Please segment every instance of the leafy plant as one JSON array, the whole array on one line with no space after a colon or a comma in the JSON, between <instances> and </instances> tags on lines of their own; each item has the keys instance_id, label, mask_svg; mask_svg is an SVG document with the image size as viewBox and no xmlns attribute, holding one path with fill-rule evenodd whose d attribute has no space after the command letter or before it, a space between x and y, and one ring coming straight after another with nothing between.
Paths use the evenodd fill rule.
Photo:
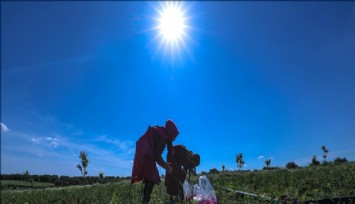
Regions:
<instances>
[{"instance_id":1,"label":"leafy plant","mask_svg":"<svg viewBox=\"0 0 355 204\"><path fill-rule=\"evenodd\" d=\"M265 164L267 168L270 168L271 160L272 159L269 159L265 161Z\"/></svg>"},{"instance_id":2,"label":"leafy plant","mask_svg":"<svg viewBox=\"0 0 355 204\"><path fill-rule=\"evenodd\" d=\"M324 163L327 157L327 155L329 151L324 145L320 148L323 150L323 156L322 156L324 160L323 159Z\"/></svg>"},{"instance_id":3,"label":"leafy plant","mask_svg":"<svg viewBox=\"0 0 355 204\"><path fill-rule=\"evenodd\" d=\"M84 151L80 151L80 155L79 157L81 160L81 164L78 163L76 167L79 169L83 177L85 177L86 176L88 172L87 173L87 168L89 161L87 157L87 155Z\"/></svg>"},{"instance_id":4,"label":"leafy plant","mask_svg":"<svg viewBox=\"0 0 355 204\"><path fill-rule=\"evenodd\" d=\"M236 156L236 162L239 169L239 172L244 165L246 163L244 162L242 153L238 154Z\"/></svg>"},{"instance_id":5,"label":"leafy plant","mask_svg":"<svg viewBox=\"0 0 355 204\"><path fill-rule=\"evenodd\" d=\"M317 160L316 155L313 155L312 160L311 166L319 166L320 164L321 163Z\"/></svg>"}]
</instances>

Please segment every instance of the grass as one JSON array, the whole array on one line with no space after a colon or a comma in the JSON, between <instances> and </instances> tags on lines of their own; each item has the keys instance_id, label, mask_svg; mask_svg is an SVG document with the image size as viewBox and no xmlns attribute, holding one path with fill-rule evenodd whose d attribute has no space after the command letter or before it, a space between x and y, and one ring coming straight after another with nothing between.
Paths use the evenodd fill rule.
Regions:
<instances>
[{"instance_id":1,"label":"grass","mask_svg":"<svg viewBox=\"0 0 355 204\"><path fill-rule=\"evenodd\" d=\"M301 201L310 200L318 200L326 198L332 198L344 196L355 195L355 163L346 165L332 166L309 167L292 170L280 169L282 170L271 170L251 172L225 172L218 174L210 175L209 179L214 186L221 186L236 190L252 193L273 199L287 198L289 200L297 200ZM217 196L220 201L238 200L235 195L235 193L226 192L221 190L217 190Z\"/></svg>"},{"instance_id":2,"label":"grass","mask_svg":"<svg viewBox=\"0 0 355 204\"><path fill-rule=\"evenodd\" d=\"M100 204L105 203L140 203L142 195L141 196L142 184L137 184L131 185L129 181L124 181L112 184L102 184L83 186L76 186L44 189L28 190L23 191L13 190L1 191L1 203L11 204L12 203L34 203L42 204L52 203L50 204L68 203L79 204L96 203ZM160 185L154 187L151 199L152 203L161 203L168 199L164 185Z\"/></svg>"},{"instance_id":3,"label":"grass","mask_svg":"<svg viewBox=\"0 0 355 204\"><path fill-rule=\"evenodd\" d=\"M295 201L316 200L327 198L355 195L355 164L351 163L346 165L332 166L309 167L292 170L267 170L251 172L224 172L207 175L216 192L218 203L258 203L262 202L270 203L265 198L275 199L286 198L291 203ZM78 186L30 190L5 190L1 191L1 203L11 204L12 203L52 203L50 204L62 203L141 203L143 185L140 183L131 185L130 181L126 180L110 184L100 184L88 186ZM163 181L160 185L154 187L151 199L151 203L167 203L168 199ZM225 191L226 188L264 196L264 198L254 198L250 196L237 196L236 192ZM191 184L197 183L198 176L191 176Z\"/></svg>"}]
</instances>

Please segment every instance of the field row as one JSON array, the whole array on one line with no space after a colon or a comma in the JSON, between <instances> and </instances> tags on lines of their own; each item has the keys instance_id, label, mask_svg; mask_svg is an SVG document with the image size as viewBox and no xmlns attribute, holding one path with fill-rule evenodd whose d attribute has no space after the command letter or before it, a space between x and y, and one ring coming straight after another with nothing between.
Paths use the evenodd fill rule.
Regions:
<instances>
[{"instance_id":1,"label":"field row","mask_svg":"<svg viewBox=\"0 0 355 204\"><path fill-rule=\"evenodd\" d=\"M355 164L351 163L346 165L332 166L310 167L291 170L266 170L251 172L223 172L207 175L212 185L214 186L219 203L244 203L255 202L255 198L259 201L281 200L282 199L292 202L297 201L316 200L355 195ZM140 183L132 185L126 180L110 184L101 184L86 186L78 186L21 191L17 190L3 190L1 193L1 203L39 203L77 203L141 203L143 185ZM155 186L152 194L151 203L165 203L169 200L163 182L159 186ZM235 191L244 192L259 196L257 198L247 195L241 196ZM197 176L191 176L191 184L197 183Z\"/></svg>"}]
</instances>

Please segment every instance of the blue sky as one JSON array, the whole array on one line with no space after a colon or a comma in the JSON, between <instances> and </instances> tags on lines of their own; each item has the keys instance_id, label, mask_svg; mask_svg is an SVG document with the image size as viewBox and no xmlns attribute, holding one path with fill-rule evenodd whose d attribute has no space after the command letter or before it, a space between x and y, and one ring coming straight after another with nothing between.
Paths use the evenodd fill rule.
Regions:
<instances>
[{"instance_id":1,"label":"blue sky","mask_svg":"<svg viewBox=\"0 0 355 204\"><path fill-rule=\"evenodd\" d=\"M97 175L101 170L105 175L130 176L136 141L150 125L163 125L168 118L173 119L181 132L175 143L184 145L201 156L201 164L196 171L205 171L225 165L227 169L236 169L235 157L237 153L243 153L246 164L245 169L261 169L266 159L272 158L271 166L283 166L291 160L300 165L307 165L315 154L320 161L322 153L321 146L325 145L329 150L328 161L340 156L355 160L355 2L238 2L184 2L188 27L184 45L172 53L164 50L155 31L158 2L129 1L125 2L17 2L1 2L1 173L22 173L27 170L32 174L51 174L79 176L80 172L76 167L80 150L87 152L90 162L88 168L89 175Z\"/></svg>"}]
</instances>

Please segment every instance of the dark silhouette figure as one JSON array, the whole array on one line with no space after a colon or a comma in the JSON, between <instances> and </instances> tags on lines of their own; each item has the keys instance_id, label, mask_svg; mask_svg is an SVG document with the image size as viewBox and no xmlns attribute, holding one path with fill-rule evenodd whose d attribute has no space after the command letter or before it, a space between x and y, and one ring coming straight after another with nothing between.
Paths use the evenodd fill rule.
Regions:
<instances>
[{"instance_id":1,"label":"dark silhouette figure","mask_svg":"<svg viewBox=\"0 0 355 204\"><path fill-rule=\"evenodd\" d=\"M171 174L167 173L165 180L165 184L167 188L167 192L170 196L171 202L174 198L174 195L178 200L182 200L184 198L183 189L183 184L186 178L187 172L188 171L196 173L196 168L200 163L200 156L188 150L185 146L181 145L175 145L174 150L175 154L173 155L168 154L167 161L171 163L173 170Z\"/></svg>"},{"instance_id":2,"label":"dark silhouette figure","mask_svg":"<svg viewBox=\"0 0 355 204\"><path fill-rule=\"evenodd\" d=\"M174 152L172 142L175 140L179 133L177 128L175 124L172 120L167 120L164 126L149 126L147 130L139 139L136 143L136 150L135 154L133 167L132 172L132 177L131 184L141 181L143 181L144 185L143 196L143 203L149 203L151 194L153 189L153 186L160 183L160 178L158 170L155 163L157 163L165 169L166 169L167 173L168 174L172 173L172 168L169 163L165 162L163 159L162 154L166 146L168 150L168 155L174 155Z\"/></svg>"}]
</instances>

